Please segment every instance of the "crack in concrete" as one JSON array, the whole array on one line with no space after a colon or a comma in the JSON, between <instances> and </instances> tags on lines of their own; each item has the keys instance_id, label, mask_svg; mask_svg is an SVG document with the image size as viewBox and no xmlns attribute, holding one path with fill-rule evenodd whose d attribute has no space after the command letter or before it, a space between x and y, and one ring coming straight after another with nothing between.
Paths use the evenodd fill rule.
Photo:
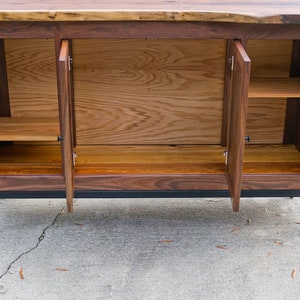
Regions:
<instances>
[{"instance_id":1,"label":"crack in concrete","mask_svg":"<svg viewBox=\"0 0 300 300\"><path fill-rule=\"evenodd\" d=\"M60 211L55 217L51 224L44 228L41 234L38 238L38 240L35 246L34 246L28 250L22 253L9 264L5 272L3 272L0 276L0 280L9 272L11 268L20 258L38 248L40 244L44 239L46 234L46 231L50 228L54 226L59 216L63 214L64 210L64 206ZM5 286L4 285L0 285L0 291L2 287L4 290ZM2 290L1 294L3 292Z\"/></svg>"}]
</instances>

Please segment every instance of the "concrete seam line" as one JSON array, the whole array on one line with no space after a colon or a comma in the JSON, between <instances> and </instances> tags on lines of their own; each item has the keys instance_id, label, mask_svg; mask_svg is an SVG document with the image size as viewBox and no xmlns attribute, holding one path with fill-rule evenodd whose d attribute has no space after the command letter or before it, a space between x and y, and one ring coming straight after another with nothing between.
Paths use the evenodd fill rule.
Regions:
<instances>
[{"instance_id":1,"label":"concrete seam line","mask_svg":"<svg viewBox=\"0 0 300 300\"><path fill-rule=\"evenodd\" d=\"M6 275L14 264L22 257L27 254L31 252L38 247L45 237L46 233L46 231L50 228L54 226L59 216L63 214L64 208L64 206L60 211L55 217L51 224L44 228L41 234L38 238L38 240L35 246L34 246L28 250L22 253L9 264L5 272L0 275L0 280Z\"/></svg>"}]
</instances>

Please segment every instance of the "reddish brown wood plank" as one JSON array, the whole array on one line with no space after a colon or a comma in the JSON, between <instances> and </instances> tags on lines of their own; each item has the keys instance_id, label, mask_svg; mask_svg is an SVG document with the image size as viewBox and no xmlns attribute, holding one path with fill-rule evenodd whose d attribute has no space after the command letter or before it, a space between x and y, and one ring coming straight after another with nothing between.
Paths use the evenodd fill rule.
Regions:
<instances>
[{"instance_id":1,"label":"reddish brown wood plank","mask_svg":"<svg viewBox=\"0 0 300 300\"><path fill-rule=\"evenodd\" d=\"M62 129L61 135L62 139L61 141L62 147L63 168L66 187L67 209L69 213L73 211L74 183L73 155L73 151L72 118L71 116L72 112L71 95L70 74L70 67L71 69L70 60L69 44L68 40L63 40L61 44L61 48L59 56L59 76L60 86L59 84L60 92L60 111L62 123L61 129Z\"/></svg>"},{"instance_id":2,"label":"reddish brown wood plank","mask_svg":"<svg viewBox=\"0 0 300 300\"><path fill-rule=\"evenodd\" d=\"M187 174L175 175L139 175L118 175L75 175L75 189L78 190L227 190L226 178L224 174L217 174L191 175Z\"/></svg>"},{"instance_id":3,"label":"reddish brown wood plank","mask_svg":"<svg viewBox=\"0 0 300 300\"><path fill-rule=\"evenodd\" d=\"M234 211L238 211L239 207L241 188L242 171L243 163L244 145L247 109L248 88L250 79L250 60L242 45L239 41L235 41L232 45L232 91L231 96L230 119L228 128L229 134L228 133L227 160L227 169L226 167L229 189L231 196L233 208Z\"/></svg>"}]
</instances>

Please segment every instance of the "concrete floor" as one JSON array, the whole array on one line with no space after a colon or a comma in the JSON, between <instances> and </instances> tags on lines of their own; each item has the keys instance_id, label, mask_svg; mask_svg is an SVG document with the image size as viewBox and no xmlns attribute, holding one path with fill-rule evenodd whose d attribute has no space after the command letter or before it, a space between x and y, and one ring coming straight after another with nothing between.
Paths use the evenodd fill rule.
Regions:
<instances>
[{"instance_id":1,"label":"concrete floor","mask_svg":"<svg viewBox=\"0 0 300 300\"><path fill-rule=\"evenodd\" d=\"M1 234L0 253L0 299L60 299L122 299L126 300L171 299L298 299L300 295L300 198L264 198L242 199L240 213L232 213L230 199L209 199L80 199L76 200L73 214L61 213L61 209L65 206L64 200L56 199L28 200L0 199L0 230Z\"/></svg>"}]
</instances>

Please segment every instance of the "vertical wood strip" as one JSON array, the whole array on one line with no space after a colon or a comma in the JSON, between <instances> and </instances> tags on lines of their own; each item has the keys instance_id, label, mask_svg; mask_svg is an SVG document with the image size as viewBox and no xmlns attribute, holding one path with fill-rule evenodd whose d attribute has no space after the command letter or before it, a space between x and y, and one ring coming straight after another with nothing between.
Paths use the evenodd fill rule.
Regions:
<instances>
[{"instance_id":1,"label":"vertical wood strip","mask_svg":"<svg viewBox=\"0 0 300 300\"><path fill-rule=\"evenodd\" d=\"M231 59L232 57L232 48L233 40L227 40L226 49L226 58L225 69L224 90L223 110L222 123L221 142L221 146L226 147L228 138L228 129L230 117L230 105L231 101L232 83Z\"/></svg>"},{"instance_id":2,"label":"vertical wood strip","mask_svg":"<svg viewBox=\"0 0 300 300\"><path fill-rule=\"evenodd\" d=\"M300 112L300 98L288 98L287 101L286 111L285 124L283 139L283 144L295 144L298 150L300 151L300 116L299 118ZM300 77L300 40L294 40L293 43L291 57L290 73L290 77Z\"/></svg>"},{"instance_id":3,"label":"vertical wood strip","mask_svg":"<svg viewBox=\"0 0 300 300\"><path fill-rule=\"evenodd\" d=\"M3 39L0 39L0 117L11 117L10 106L9 91L7 73L6 63L5 48L5 44Z\"/></svg>"},{"instance_id":4,"label":"vertical wood strip","mask_svg":"<svg viewBox=\"0 0 300 300\"><path fill-rule=\"evenodd\" d=\"M63 40L61 46L59 57L59 68L58 77L60 84L59 83L60 91L60 111L62 123L61 130L62 142L62 150L63 164L64 176L66 185L66 189L67 207L68 213L73 211L74 183L73 151L72 124L72 120L71 116L72 112L71 103L70 68L69 59L69 45L68 40Z\"/></svg>"},{"instance_id":5,"label":"vertical wood strip","mask_svg":"<svg viewBox=\"0 0 300 300\"><path fill-rule=\"evenodd\" d=\"M228 157L226 170L230 194L231 196L233 211L239 211L243 167L244 145L247 111L248 90L250 78L250 60L242 45L239 41L234 41L233 44L232 51L234 59L232 74L232 89L231 98L230 115L227 152Z\"/></svg>"}]
</instances>

